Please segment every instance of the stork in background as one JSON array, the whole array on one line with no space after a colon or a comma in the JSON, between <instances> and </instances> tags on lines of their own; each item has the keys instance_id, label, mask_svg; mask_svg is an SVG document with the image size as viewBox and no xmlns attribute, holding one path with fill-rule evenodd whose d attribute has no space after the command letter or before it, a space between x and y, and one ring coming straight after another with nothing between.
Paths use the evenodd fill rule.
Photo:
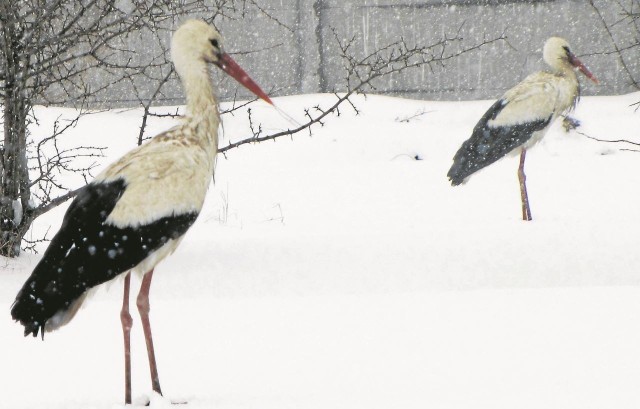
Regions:
<instances>
[{"instance_id":1,"label":"stork in background","mask_svg":"<svg viewBox=\"0 0 640 409\"><path fill-rule=\"evenodd\" d=\"M532 220L526 187L524 168L526 151L543 137L557 117L566 113L575 107L579 99L580 91L576 70L579 70L596 84L598 80L571 51L568 42L558 37L551 37L546 41L543 51L543 59L552 68L551 72L537 72L530 75L514 87L509 90L497 101L493 104L476 125L470 138L464 142L453 158L453 164L447 175L454 187L465 182L469 176L520 148L520 158L518 172L521 194L523 220Z\"/></svg>"},{"instance_id":2,"label":"stork in background","mask_svg":"<svg viewBox=\"0 0 640 409\"><path fill-rule=\"evenodd\" d=\"M11 316L25 327L25 336L55 330L66 324L74 317L91 289L130 271L143 275L137 302L147 347L153 390L161 394L149 319L149 293L154 267L175 250L201 210L213 174L218 146L217 134L220 121L218 106L209 74L208 63L216 65L259 97L271 104L271 100L224 50L221 35L212 27L201 20L188 20L174 33L171 45L172 60L183 85L187 101L187 115L181 123L128 153L102 171L93 181L80 191L67 210L61 226L38 264L19 292L11 309ZM125 403L131 403L130 356L130 332L132 321L129 311L129 278L127 274L121 317L125 347Z\"/></svg>"}]
</instances>

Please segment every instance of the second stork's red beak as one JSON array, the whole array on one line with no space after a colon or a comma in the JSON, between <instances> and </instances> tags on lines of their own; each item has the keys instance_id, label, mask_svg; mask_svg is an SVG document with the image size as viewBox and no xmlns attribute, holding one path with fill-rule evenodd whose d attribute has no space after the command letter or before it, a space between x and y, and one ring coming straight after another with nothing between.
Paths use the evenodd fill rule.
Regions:
<instances>
[{"instance_id":1,"label":"second stork's red beak","mask_svg":"<svg viewBox=\"0 0 640 409\"><path fill-rule=\"evenodd\" d=\"M269 97L249 76L227 53L223 53L218 57L218 61L215 64L249 90L257 96L273 106L273 103Z\"/></svg>"},{"instance_id":2,"label":"second stork's red beak","mask_svg":"<svg viewBox=\"0 0 640 409\"><path fill-rule=\"evenodd\" d=\"M586 76L594 82L594 83L599 84L598 80L589 70L576 56L571 53L570 53L569 57L569 61L572 65L578 69Z\"/></svg>"}]
</instances>

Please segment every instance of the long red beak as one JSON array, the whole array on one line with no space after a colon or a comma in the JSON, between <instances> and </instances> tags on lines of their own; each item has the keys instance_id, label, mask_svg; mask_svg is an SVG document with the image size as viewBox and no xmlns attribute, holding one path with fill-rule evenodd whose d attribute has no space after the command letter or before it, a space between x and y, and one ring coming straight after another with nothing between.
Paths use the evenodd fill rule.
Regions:
<instances>
[{"instance_id":1,"label":"long red beak","mask_svg":"<svg viewBox=\"0 0 640 409\"><path fill-rule=\"evenodd\" d=\"M586 76L594 82L594 83L599 84L599 81L577 57L571 53L569 57L569 61L572 65L578 69Z\"/></svg>"},{"instance_id":2,"label":"long red beak","mask_svg":"<svg viewBox=\"0 0 640 409\"><path fill-rule=\"evenodd\" d=\"M249 90L257 96L273 106L273 103L269 97L249 76L227 53L222 53L219 57L218 61L215 64Z\"/></svg>"}]
</instances>

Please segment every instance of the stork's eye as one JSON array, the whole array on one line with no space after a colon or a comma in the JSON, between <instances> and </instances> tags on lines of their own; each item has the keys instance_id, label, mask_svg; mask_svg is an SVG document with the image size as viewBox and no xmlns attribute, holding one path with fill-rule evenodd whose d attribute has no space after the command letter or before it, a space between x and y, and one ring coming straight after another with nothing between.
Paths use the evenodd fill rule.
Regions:
<instances>
[{"instance_id":1,"label":"stork's eye","mask_svg":"<svg viewBox=\"0 0 640 409\"><path fill-rule=\"evenodd\" d=\"M571 55L571 52L568 46L563 46L563 48L567 54L567 55Z\"/></svg>"},{"instance_id":2,"label":"stork's eye","mask_svg":"<svg viewBox=\"0 0 640 409\"><path fill-rule=\"evenodd\" d=\"M219 48L219 41L216 39L210 39L210 42L215 48Z\"/></svg>"}]
</instances>

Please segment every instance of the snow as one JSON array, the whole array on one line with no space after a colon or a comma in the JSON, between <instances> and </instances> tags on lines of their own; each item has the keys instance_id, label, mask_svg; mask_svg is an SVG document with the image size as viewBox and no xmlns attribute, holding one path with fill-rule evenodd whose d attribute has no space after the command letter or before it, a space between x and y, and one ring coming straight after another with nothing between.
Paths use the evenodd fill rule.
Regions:
<instances>
[{"instance_id":1,"label":"snow","mask_svg":"<svg viewBox=\"0 0 640 409\"><path fill-rule=\"evenodd\" d=\"M445 176L454 154L492 101L446 102L418 101L369 95L355 100L360 116L347 107L309 135L241 147L219 157L215 182L201 215L176 252L157 268L151 292L151 318L164 398L151 393L141 326L133 311L133 392L138 407L150 399L152 408L174 408L170 401L186 401L188 409L283 408L629 408L640 406L640 285L638 241L640 168L639 153L619 150L630 145L595 142L575 132L565 133L557 122L544 140L527 154L526 172L534 221L521 221L516 157L509 157L476 174L465 186L451 187ZM123 409L123 358L120 319L122 284L117 280L98 291L71 323L41 340L22 337L22 328L7 313L15 295L41 255L25 254L15 260L1 259L0 296L6 314L0 314L0 406L15 409ZM640 99L640 93L622 96L582 98L574 116L582 122L579 132L603 139L637 139L640 116L630 105ZM110 146L101 167L136 145L140 110L100 112L84 118L61 143ZM307 95L274 99L281 109L302 122L303 108L333 103L333 95ZM269 133L291 125L266 104L254 104L253 115ZM225 118L223 143L250 135L245 117L241 113ZM65 208L61 206L37 220L31 234L35 238L58 229ZM43 137L51 120L74 111L57 108L38 108L40 127L33 130ZM160 118L151 124L152 133L168 128L172 121ZM69 187L80 186L81 179L67 178Z\"/></svg>"}]
</instances>

